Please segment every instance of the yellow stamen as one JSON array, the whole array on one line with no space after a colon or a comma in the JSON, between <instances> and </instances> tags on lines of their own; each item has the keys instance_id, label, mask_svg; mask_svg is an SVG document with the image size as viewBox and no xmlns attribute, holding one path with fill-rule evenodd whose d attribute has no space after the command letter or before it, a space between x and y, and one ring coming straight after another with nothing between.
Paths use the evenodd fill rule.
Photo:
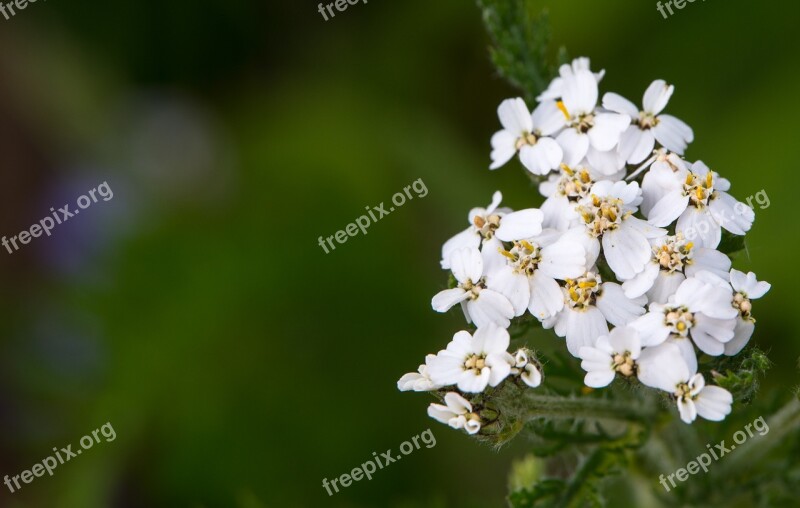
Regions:
<instances>
[{"instance_id":1,"label":"yellow stamen","mask_svg":"<svg viewBox=\"0 0 800 508\"><path fill-rule=\"evenodd\" d=\"M568 111L563 102L564 101L558 101L556 105L561 111L564 115L567 120L569 120L571 116Z\"/></svg>"},{"instance_id":2,"label":"yellow stamen","mask_svg":"<svg viewBox=\"0 0 800 508\"><path fill-rule=\"evenodd\" d=\"M504 249L498 249L499 252L504 256L508 258L513 261L516 261L516 258L511 252L503 250Z\"/></svg>"},{"instance_id":3,"label":"yellow stamen","mask_svg":"<svg viewBox=\"0 0 800 508\"><path fill-rule=\"evenodd\" d=\"M570 176L571 176L575 173L574 172L569 166L564 163L563 162L560 166L560 168Z\"/></svg>"},{"instance_id":4,"label":"yellow stamen","mask_svg":"<svg viewBox=\"0 0 800 508\"><path fill-rule=\"evenodd\" d=\"M597 286L597 282L595 281L586 281L582 282L579 282L578 285L581 289L592 288Z\"/></svg>"},{"instance_id":5,"label":"yellow stamen","mask_svg":"<svg viewBox=\"0 0 800 508\"><path fill-rule=\"evenodd\" d=\"M705 187L709 189L712 187L713 180L713 176L711 172L708 172L706 178L706 183Z\"/></svg>"},{"instance_id":6,"label":"yellow stamen","mask_svg":"<svg viewBox=\"0 0 800 508\"><path fill-rule=\"evenodd\" d=\"M524 248L530 251L534 251L535 249L532 244L525 240L521 240L520 243Z\"/></svg>"}]
</instances>

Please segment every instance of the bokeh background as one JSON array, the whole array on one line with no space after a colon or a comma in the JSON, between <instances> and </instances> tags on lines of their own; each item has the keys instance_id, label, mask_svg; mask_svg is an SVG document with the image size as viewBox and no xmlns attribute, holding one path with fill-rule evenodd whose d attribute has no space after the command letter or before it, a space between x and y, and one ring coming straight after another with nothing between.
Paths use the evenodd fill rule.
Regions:
<instances>
[{"instance_id":1,"label":"bokeh background","mask_svg":"<svg viewBox=\"0 0 800 508\"><path fill-rule=\"evenodd\" d=\"M109 421L118 435L13 494L0 485L0 506L79 508L126 507L468 507L503 507L509 463L526 452L521 440L498 454L426 417L427 396L396 392L396 379L446 344L463 318L432 313L429 300L447 281L437 264L441 243L463 227L469 207L488 204L493 190L502 189L511 207L535 206L540 200L517 163L489 173L489 137L498 128L496 105L517 93L495 76L479 12L472 2L452 0L359 3L326 23L312 1L51 2L33 3L8 21L0 17L0 235L12 236L105 180L115 195L12 255L0 250L2 340L0 354L0 474L15 475ZM776 362L762 392L783 399L798 382L797 272L798 117L798 8L793 2L713 1L690 4L665 21L652 0L548 1L555 43L607 70L601 90L619 92L638 102L650 81L663 77L677 86L669 111L695 127L696 139L687 156L703 159L733 181L733 194L741 200L763 189L770 198L735 265L774 283L772 291L756 305L757 341ZM431 427L438 442L329 498L320 484ZM327 255L316 238L330 235L420 177L430 190Z\"/></svg>"}]
</instances>

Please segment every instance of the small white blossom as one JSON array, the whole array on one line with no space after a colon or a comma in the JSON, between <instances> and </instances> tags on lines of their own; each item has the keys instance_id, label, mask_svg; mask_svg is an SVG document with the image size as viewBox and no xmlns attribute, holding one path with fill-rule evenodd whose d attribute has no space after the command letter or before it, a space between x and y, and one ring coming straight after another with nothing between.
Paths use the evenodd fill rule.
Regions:
<instances>
[{"instance_id":1,"label":"small white blossom","mask_svg":"<svg viewBox=\"0 0 800 508\"><path fill-rule=\"evenodd\" d=\"M638 378L645 385L672 393L676 399L681 419L686 423L692 423L698 415L710 421L721 421L730 413L733 399L730 393L722 387L706 385L703 376L687 365L675 344L666 343L659 346L643 349L638 362Z\"/></svg>"},{"instance_id":2,"label":"small white blossom","mask_svg":"<svg viewBox=\"0 0 800 508\"><path fill-rule=\"evenodd\" d=\"M661 344L669 337L686 340L689 336L700 350L709 355L718 356L724 352L724 344L733 339L737 312L731 305L732 298L731 289L708 281L715 276L709 272L699 272L696 276L683 281L667 304L651 303L647 314L633 322L632 326L640 332L643 344L649 346Z\"/></svg>"},{"instance_id":3,"label":"small white blossom","mask_svg":"<svg viewBox=\"0 0 800 508\"><path fill-rule=\"evenodd\" d=\"M631 279L644 270L651 257L651 248L649 240L664 235L666 231L651 226L644 221L633 216L642 200L638 183L612 182L603 180L594 184L588 196L579 203L577 210L583 221L589 240L595 246L586 248L590 252L599 251L601 237L604 255L609 266L618 278L624 280Z\"/></svg>"},{"instance_id":4,"label":"small white blossom","mask_svg":"<svg viewBox=\"0 0 800 508\"><path fill-rule=\"evenodd\" d=\"M579 278L566 280L566 286L562 289L565 303L564 308L555 317L542 321L545 329L553 328L558 337L565 337L568 350L573 356L578 357L582 346L594 346L597 339L601 336L610 334L607 322L615 326L624 326L644 314L645 298L628 299L619 284L607 282L603 283L601 277L594 272L588 272Z\"/></svg>"},{"instance_id":5,"label":"small white blossom","mask_svg":"<svg viewBox=\"0 0 800 508\"><path fill-rule=\"evenodd\" d=\"M616 173L624 166L625 160L616 149L622 134L630 124L631 118L627 115L609 112L598 112L596 108L599 94L596 78L590 71L583 69L575 70L567 66L562 66L563 92L561 101L557 103L565 116L567 127L555 138L564 151L564 162L569 166L577 166L585 157L598 172L609 175Z\"/></svg>"},{"instance_id":6,"label":"small white blossom","mask_svg":"<svg viewBox=\"0 0 800 508\"><path fill-rule=\"evenodd\" d=\"M471 335L466 331L457 332L445 350L440 351L429 363L428 371L431 379L440 386L456 385L464 393L480 393L488 386L495 387L509 375L516 360L507 352L510 342L510 337L506 329L490 324L479 328Z\"/></svg>"},{"instance_id":7,"label":"small white blossom","mask_svg":"<svg viewBox=\"0 0 800 508\"><path fill-rule=\"evenodd\" d=\"M697 247L691 242L684 238L683 233L672 236L664 236L651 240L652 250L651 258L644 270L631 279L624 282L623 286L626 296L632 298L645 294L650 302L666 303L670 297L687 277L691 277L701 271L709 271L721 277L726 277L731 265L731 261L725 254L713 249Z\"/></svg>"},{"instance_id":8,"label":"small white blossom","mask_svg":"<svg viewBox=\"0 0 800 508\"><path fill-rule=\"evenodd\" d=\"M645 160L653 151L656 141L669 150L682 155L694 138L693 130L682 121L670 115L660 114L668 103L674 91L674 85L668 85L664 80L655 80L644 93L643 100L644 107L641 111L630 101L615 93L606 93L603 98L603 107L611 111L628 115L633 119L632 123L622 135L619 145L620 154L631 164L638 164Z\"/></svg>"},{"instance_id":9,"label":"small white blossom","mask_svg":"<svg viewBox=\"0 0 800 508\"><path fill-rule=\"evenodd\" d=\"M450 392L445 395L444 400L447 405L435 404L431 404L428 409L428 416L455 429L463 429L472 435L477 434L481 427L481 421L479 415L473 412L472 404L456 392Z\"/></svg>"},{"instance_id":10,"label":"small white blossom","mask_svg":"<svg viewBox=\"0 0 800 508\"><path fill-rule=\"evenodd\" d=\"M730 182L709 169L703 162L697 161L688 171L663 169L661 171L671 171L655 185L647 191L653 195L660 195L647 216L649 223L659 227L668 226L677 219L676 232L681 232L690 240L697 238L696 242L700 247L717 248L721 239L721 227L736 235L744 235L751 228L754 218L754 212L748 205L739 202L726 192L730 187ZM655 166L650 172L656 171Z\"/></svg>"},{"instance_id":11,"label":"small white blossom","mask_svg":"<svg viewBox=\"0 0 800 508\"><path fill-rule=\"evenodd\" d=\"M540 94L537 98L538 101L557 100L563 96L564 81L560 74L550 82L547 90ZM569 64L563 64L561 67L571 68L572 72L576 72L580 70L590 71L590 59L586 57L580 57L575 59ZM605 70L602 70L597 73L593 73L598 84L601 81L605 74Z\"/></svg>"},{"instance_id":12,"label":"small white blossom","mask_svg":"<svg viewBox=\"0 0 800 508\"><path fill-rule=\"evenodd\" d=\"M597 388L608 386L614 379L618 372L627 378L636 374L636 362L642 350L641 343L638 333L634 328L627 327L618 327L611 331L609 335L604 335L599 338L594 346L585 346L580 348L579 356L582 360L581 367L587 372L584 381L587 386Z\"/></svg>"},{"instance_id":13,"label":"small white blossom","mask_svg":"<svg viewBox=\"0 0 800 508\"><path fill-rule=\"evenodd\" d=\"M458 283L456 288L444 290L435 295L432 300L432 308L438 312L446 312L455 305L460 303L465 316L468 322L473 323L479 328L492 323L507 329L515 313L511 302L502 294L488 287L490 276L484 269L484 261L481 253L476 247L459 249L452 254L450 263L452 272Z\"/></svg>"},{"instance_id":14,"label":"small white blossom","mask_svg":"<svg viewBox=\"0 0 800 508\"><path fill-rule=\"evenodd\" d=\"M453 253L457 250L464 248L479 248L485 242L491 241L496 237L504 241L512 241L537 235L541 233L544 214L537 209L526 209L515 212L509 208L499 208L503 195L498 191L493 194L492 203L486 208L473 208L468 215L469 227L446 242L442 249L442 258L440 262L443 269L451 269L450 262Z\"/></svg>"},{"instance_id":15,"label":"small white blossom","mask_svg":"<svg viewBox=\"0 0 800 508\"><path fill-rule=\"evenodd\" d=\"M516 317L520 316L527 310L534 316L541 320L551 317L563 308L563 298L560 285L555 281L578 277L586 271L586 257L584 248L579 242L554 231L546 231L541 235L525 240L514 241L509 251L501 246L496 249L486 250L485 257L492 258L493 271L492 287L508 298L514 307Z\"/></svg>"},{"instance_id":16,"label":"small white blossom","mask_svg":"<svg viewBox=\"0 0 800 508\"><path fill-rule=\"evenodd\" d=\"M519 349L514 356L514 366L510 372L514 375L518 375L523 382L530 387L535 388L541 385L543 380L543 374L540 365L536 362L529 359L528 352L524 349Z\"/></svg>"},{"instance_id":17,"label":"small white blossom","mask_svg":"<svg viewBox=\"0 0 800 508\"><path fill-rule=\"evenodd\" d=\"M435 355L430 354L426 356L426 364L421 364L418 369L418 372L405 374L398 380L397 385L399 391L412 391L419 392L436 390L441 387L432 381L429 374L429 367L431 360L435 358Z\"/></svg>"},{"instance_id":18,"label":"small white blossom","mask_svg":"<svg viewBox=\"0 0 800 508\"><path fill-rule=\"evenodd\" d=\"M551 137L565 126L565 118L554 101L543 101L531 114L522 98L504 100L498 108L498 115L503 129L494 134L491 140L492 149L491 156L492 162L490 169L496 169L504 165L518 152L525 168L535 175L544 175L559 166L563 158L563 151L557 142Z\"/></svg>"},{"instance_id":19,"label":"small white blossom","mask_svg":"<svg viewBox=\"0 0 800 508\"><path fill-rule=\"evenodd\" d=\"M751 300L759 299L767 293L771 287L769 283L757 280L756 275L752 272L745 274L735 269L730 271L730 282L735 292L732 304L739 312L733 339L725 344L725 355L733 356L739 353L748 343L754 331L755 325L755 320L752 316L752 307Z\"/></svg>"}]
</instances>

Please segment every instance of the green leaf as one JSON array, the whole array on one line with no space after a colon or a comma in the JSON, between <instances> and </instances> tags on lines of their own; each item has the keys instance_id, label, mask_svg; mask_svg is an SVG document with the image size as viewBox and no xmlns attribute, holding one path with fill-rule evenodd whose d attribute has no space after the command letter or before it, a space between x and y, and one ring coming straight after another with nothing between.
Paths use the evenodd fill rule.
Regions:
<instances>
[{"instance_id":1,"label":"green leaf","mask_svg":"<svg viewBox=\"0 0 800 508\"><path fill-rule=\"evenodd\" d=\"M482 9L484 22L492 41L490 52L491 58L499 74L512 85L522 91L526 100L530 104L534 102L537 95L546 89L550 81L556 75L556 66L548 64L547 51L550 41L550 30L547 12L536 8L534 0L478 0L478 5ZM566 52L562 49L559 55L559 60L566 60Z\"/></svg>"}]
</instances>

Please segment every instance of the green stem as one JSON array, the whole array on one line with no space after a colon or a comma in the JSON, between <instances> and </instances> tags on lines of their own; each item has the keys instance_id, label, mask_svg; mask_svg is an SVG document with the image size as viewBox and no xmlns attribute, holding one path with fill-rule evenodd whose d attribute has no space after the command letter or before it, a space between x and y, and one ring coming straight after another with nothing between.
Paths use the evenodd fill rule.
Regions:
<instances>
[{"instance_id":1,"label":"green stem","mask_svg":"<svg viewBox=\"0 0 800 508\"><path fill-rule=\"evenodd\" d=\"M652 421L656 414L656 409L651 405L640 401L634 402L611 400L590 397L576 398L568 398L545 395L540 395L530 392L524 392L518 399L517 408L521 417L527 421L539 418L580 418L607 419L643 422Z\"/></svg>"}]
</instances>

